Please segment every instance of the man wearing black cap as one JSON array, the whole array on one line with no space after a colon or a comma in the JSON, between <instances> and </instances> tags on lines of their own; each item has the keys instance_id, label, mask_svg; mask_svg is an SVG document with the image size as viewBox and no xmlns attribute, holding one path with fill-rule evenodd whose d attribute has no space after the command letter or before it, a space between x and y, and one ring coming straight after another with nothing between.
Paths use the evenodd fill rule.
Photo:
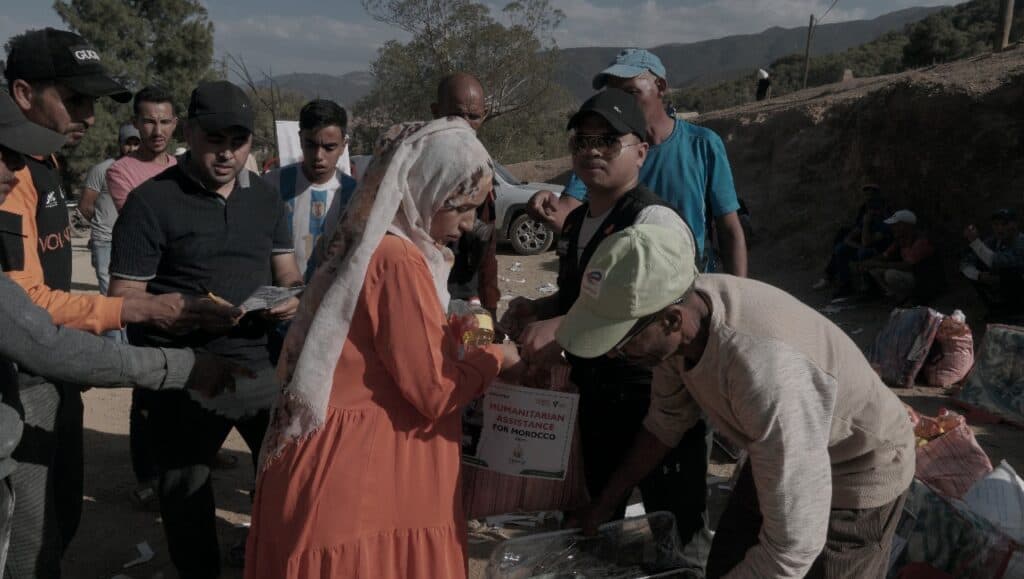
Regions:
<instances>
[{"instance_id":1,"label":"man wearing black cap","mask_svg":"<svg viewBox=\"0 0 1024 579\"><path fill-rule=\"evenodd\" d=\"M254 112L246 93L231 83L220 81L201 84L192 94L184 135L190 150L180 163L138 186L128 198L115 227L111 268L111 294L132 296L180 291L188 295L212 294L238 305L263 285L298 286L303 282L295 260L285 206L277 192L243 168L251 147ZM159 492L161 512L172 560L182 577L200 579L219 576L221 558L217 541L214 499L209 474L215 455L232 427L237 428L257 457L277 389L267 351L267 331L273 323L293 317L299 299L293 298L267 311L249 313L228 329L173 335L150 327L128 326L129 339L133 344L188 346L224 356L267 378L239 388L237 394L216 405L202 403L181 392L153 393L147 401L153 456L160 472Z\"/></svg>"},{"instance_id":2,"label":"man wearing black cap","mask_svg":"<svg viewBox=\"0 0 1024 579\"><path fill-rule=\"evenodd\" d=\"M743 277L747 276L747 256L745 236L738 212L740 207L727 154L722 140L713 130L680 120L667 113L664 102L668 89L666 70L658 56L647 50L632 48L620 52L610 66L594 76L593 89L616 88L632 95L643 112L647 125L645 139L649 144L649 153L640 173L640 181L679 212L694 233L702 271L720 271ZM572 175L560 197L547 190L539 192L530 199L529 210L533 216L560 231L562 217L586 198L587 188L578 177Z\"/></svg>"},{"instance_id":3,"label":"man wearing black cap","mask_svg":"<svg viewBox=\"0 0 1024 579\"><path fill-rule=\"evenodd\" d=\"M170 328L182 322L191 309L180 294L130 299L70 293L72 253L68 212L56 160L51 156L27 157L3 210L20 233L0 238L0 250L6 257L2 267L10 279L25 289L32 301L47 310L54 323L97 333L119 329L127 322L152 323ZM37 576L32 568L37 558L31 554L43 551L36 533L19 531L45 527L59 529L61 543L66 546L75 534L81 514L82 490L82 405L79 385L56 385L39 376L21 372L21 399L32 426L47 435L24 438L18 450L26 466L12 478L20 499L15 516L19 521L12 539L10 566L27 565L19 576ZM12 100L28 121L64 135L67 147L77 145L94 121L94 101L104 95L124 103L131 95L105 73L98 53L76 34L50 28L27 32L9 39L5 75ZM57 524L47 524L43 517L51 517Z\"/></svg>"},{"instance_id":4,"label":"man wearing black cap","mask_svg":"<svg viewBox=\"0 0 1024 579\"><path fill-rule=\"evenodd\" d=\"M992 235L984 241L980 238L976 227L972 224L965 229L964 235L971 251L961 264L961 270L972 283L988 309L989 321L1000 321L1009 322L1021 314L1024 306L1021 302L1021 296L1024 291L1024 233L1020 232L1016 213L1010 209L1003 208L994 212L991 217Z\"/></svg>"},{"instance_id":5,"label":"man wearing black cap","mask_svg":"<svg viewBox=\"0 0 1024 579\"><path fill-rule=\"evenodd\" d=\"M634 224L652 224L683 231L692 241L692 232L675 210L638 181L648 150L646 121L634 97L623 91L610 88L586 101L568 123L574 172L586 184L590 198L567 216L558 248L559 259L558 294L535 300L520 298L512 301L503 323L524 342L524 358L543 364L550 354L562 351L553 335L574 302L600 280L583 279L587 264L603 239ZM614 512L602 513L603 519L623 517L628 496L606 496L607 484L634 443L643 432L642 421L648 410L652 375L650 370L619 358L602 357L591 359L567 356L572 368L571 380L580 387L580 429L588 489L597 504L613 505ZM655 470L639 484L646 511L667 510L675 515L681 538L695 569L703 566L708 544L703 536L707 458L704 423L699 421ZM582 523L589 523L590 514L583 514ZM541 351L533 350L542 343Z\"/></svg>"},{"instance_id":6,"label":"man wearing black cap","mask_svg":"<svg viewBox=\"0 0 1024 579\"><path fill-rule=\"evenodd\" d=\"M10 578L59 577L62 541L53 493L26 493L21 471L33 472L40 468L30 451L39 446L20 444L23 434L26 441L46 436L40 431L53 430L52 415L41 414L41 408L25 404L38 386L19 384L18 368L37 373L49 380L72 380L96 387L121 387L133 385L150 389L191 389L206 395L213 395L233 382L232 368L208 355L195 355L191 351L122 346L95 336L55 325L46 311L32 304L25 292L5 276L0 276L0 327L4 327L4 339L0 341L0 569ZM28 162L26 155L49 155L64 144L65 136L28 122L7 95L0 95L0 207L19 180L15 175ZM0 239L20 236L20 220L18 215L0 211ZM40 490L47 488L47 478L34 479ZM0 253L0 261L7 262L20 256ZM15 545L8 566L6 559L8 543Z\"/></svg>"}]
</instances>

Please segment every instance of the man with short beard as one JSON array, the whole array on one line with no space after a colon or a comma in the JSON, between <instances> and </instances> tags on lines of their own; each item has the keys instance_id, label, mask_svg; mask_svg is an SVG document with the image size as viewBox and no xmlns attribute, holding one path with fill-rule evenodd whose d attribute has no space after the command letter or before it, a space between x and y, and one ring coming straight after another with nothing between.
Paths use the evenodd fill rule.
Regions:
<instances>
[{"instance_id":1,"label":"man with short beard","mask_svg":"<svg viewBox=\"0 0 1024 579\"><path fill-rule=\"evenodd\" d=\"M279 194L243 167L251 149L254 114L249 97L238 87L226 81L201 83L192 93L184 134L189 148L179 164L140 185L130 194L115 227L111 267L111 294L129 297L180 291L193 296L211 294L238 305L263 285L300 286L303 279L295 262L284 204ZM231 429L236 427L256 457L269 421L269 411L278 391L267 349L267 331L275 324L292 318L299 302L293 297L267 310L249 313L233 324L176 335L150 327L128 326L129 340L137 345L189 347L223 356L264 377L238 389L234 396L211 405L180 392L155 392L146 402L154 458L158 468L161 517L173 563L182 577L199 579L219 577L221 556L218 547L215 508L210 472L216 454Z\"/></svg>"},{"instance_id":2,"label":"man with short beard","mask_svg":"<svg viewBox=\"0 0 1024 579\"><path fill-rule=\"evenodd\" d=\"M176 164L176 158L167 151L170 141L177 125L177 119L171 94L161 88L154 86L147 86L135 94L133 102L134 117L133 122L141 136L140 148L133 154L124 156L113 164L107 172L107 186L116 207L120 211L131 191L147 180Z\"/></svg>"},{"instance_id":3,"label":"man with short beard","mask_svg":"<svg viewBox=\"0 0 1024 579\"><path fill-rule=\"evenodd\" d=\"M176 157L170 154L168 147L177 125L177 119L172 98L169 92L157 86L147 86L136 93L133 100L133 123L140 135L140 146L134 154L124 156L112 164L106 174L106 187L116 211L120 212L131 192L146 181L177 164ZM132 466L138 485L133 491L133 496L139 504L146 504L154 498L157 472L148 443L147 410L145 403L150 394L136 389L131 396L129 438ZM109 271L110 255L107 259Z\"/></svg>"},{"instance_id":4,"label":"man with short beard","mask_svg":"<svg viewBox=\"0 0 1024 579\"><path fill-rule=\"evenodd\" d=\"M125 299L86 294L70 294L72 251L67 206L56 159L52 156L28 157L3 208L19 234L0 238L0 252L7 257L3 266L8 277L23 288L34 303L46 309L55 324L97 333L120 329L127 323L147 323L170 329L195 322L186 318L196 310L179 293ZM21 401L26 410L26 423L43 435L23 438L16 455L24 466L13 476L15 491L21 498L16 507L9 570L15 578L55 576L38 566L49 566L75 535L81 515L83 464L81 388L77 385L55 383L24 370L19 376ZM33 123L66 136L66 146L76 146L94 122L94 102L103 95L125 103L131 95L105 72L97 52L79 35L51 28L27 32L9 39L5 76L11 97L24 116ZM218 317L229 317L229 309L209 304Z\"/></svg>"}]
</instances>

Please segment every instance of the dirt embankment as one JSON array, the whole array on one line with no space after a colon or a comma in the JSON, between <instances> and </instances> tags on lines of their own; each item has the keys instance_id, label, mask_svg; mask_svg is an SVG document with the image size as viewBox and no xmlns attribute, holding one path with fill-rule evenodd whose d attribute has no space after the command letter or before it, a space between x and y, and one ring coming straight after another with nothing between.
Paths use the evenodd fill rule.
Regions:
<instances>
[{"instance_id":1,"label":"dirt embankment","mask_svg":"<svg viewBox=\"0 0 1024 579\"><path fill-rule=\"evenodd\" d=\"M508 166L509 171L519 179L525 182L543 182L561 185L565 186L571 172L572 165L570 155L560 158L548 160L529 161L513 164Z\"/></svg>"},{"instance_id":2,"label":"dirt embankment","mask_svg":"<svg viewBox=\"0 0 1024 579\"><path fill-rule=\"evenodd\" d=\"M991 210L1005 205L1021 209L1024 180L1024 47L1011 51L894 75L849 81L794 93L782 98L703 115L696 121L717 131L726 142L738 190L751 209L760 240L788 266L808 265L806 258L820 262L837 227L847 223L861 200L860 186L867 182L878 183L890 198L893 208L912 208L948 253L963 245L959 234L967 223L976 222L986 230Z\"/></svg>"}]
</instances>

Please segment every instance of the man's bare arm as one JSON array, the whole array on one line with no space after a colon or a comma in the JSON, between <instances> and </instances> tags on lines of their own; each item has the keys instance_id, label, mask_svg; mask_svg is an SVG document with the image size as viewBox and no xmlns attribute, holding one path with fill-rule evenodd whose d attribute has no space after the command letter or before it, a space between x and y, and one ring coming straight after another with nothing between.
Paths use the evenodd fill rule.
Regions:
<instances>
[{"instance_id":1,"label":"man's bare arm","mask_svg":"<svg viewBox=\"0 0 1024 579\"><path fill-rule=\"evenodd\" d=\"M739 277L746 277L748 270L746 241L741 222L736 211L717 217L716 222L723 263L726 272Z\"/></svg>"}]
</instances>

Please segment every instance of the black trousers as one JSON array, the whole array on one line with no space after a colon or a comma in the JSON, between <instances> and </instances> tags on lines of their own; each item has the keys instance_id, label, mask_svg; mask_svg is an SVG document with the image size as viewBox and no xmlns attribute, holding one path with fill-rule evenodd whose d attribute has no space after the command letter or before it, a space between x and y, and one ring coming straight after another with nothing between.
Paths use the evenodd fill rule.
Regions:
<instances>
[{"instance_id":1,"label":"black trousers","mask_svg":"<svg viewBox=\"0 0 1024 579\"><path fill-rule=\"evenodd\" d=\"M633 385L617 386L580 385L579 421L586 481L589 493L596 498L622 463L633 444L636 436L643 428L642 422L648 410L650 393L649 387ZM639 484L646 512L667 511L674 514L682 546L688 544L706 524L706 506L707 496L706 481L708 460L707 431L704 422L698 422L683 438L658 467ZM626 506L625 500L617 509L616 518L623 518Z\"/></svg>"},{"instance_id":2,"label":"black trousers","mask_svg":"<svg viewBox=\"0 0 1024 579\"><path fill-rule=\"evenodd\" d=\"M132 393L132 397L129 421L129 444L132 467L137 481L141 484L150 482L158 478L159 473L153 456L151 427L149 423L149 410L147 404L148 398L154 396L154 392L135 388Z\"/></svg>"},{"instance_id":3,"label":"black trousers","mask_svg":"<svg viewBox=\"0 0 1024 579\"><path fill-rule=\"evenodd\" d=\"M906 497L905 493L885 506L867 509L831 509L825 547L814 563L806 577L813 579L855 579L884 577L888 569L892 539L899 522ZM750 463L743 467L715 534L708 562L706 578L711 579L722 577L740 563L749 549L758 544L763 519L761 514Z\"/></svg>"},{"instance_id":4,"label":"black trousers","mask_svg":"<svg viewBox=\"0 0 1024 579\"><path fill-rule=\"evenodd\" d=\"M237 428L254 457L254 464L269 422L269 410L264 410L254 416L232 421L202 407L184 391L171 392L157 392L147 399L152 446L159 473L158 491L162 518L171 558L180 576L195 579L216 578L220 573L220 552L217 538L214 496L210 476L211 468L216 455L232 428Z\"/></svg>"}]
</instances>

